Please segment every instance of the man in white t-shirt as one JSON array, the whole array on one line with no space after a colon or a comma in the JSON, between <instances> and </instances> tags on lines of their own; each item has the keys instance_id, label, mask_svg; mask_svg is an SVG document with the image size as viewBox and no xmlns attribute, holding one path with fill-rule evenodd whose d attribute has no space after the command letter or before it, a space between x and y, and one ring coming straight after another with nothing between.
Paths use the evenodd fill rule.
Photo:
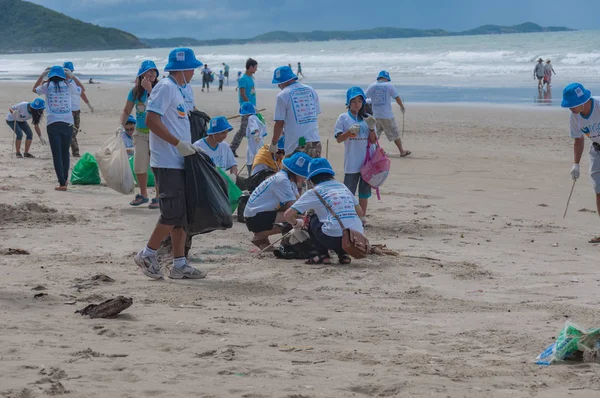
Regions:
<instances>
[{"instance_id":1,"label":"man in white t-shirt","mask_svg":"<svg viewBox=\"0 0 600 398\"><path fill-rule=\"evenodd\" d=\"M376 82L372 83L368 88L366 92L367 99L370 100L373 111L373 116L378 120L376 125L378 137L384 132L389 141L394 141L399 150L401 157L409 156L411 152L403 148L400 135L392 108L392 99L400 106L402 114L405 115L405 107L396 89L391 83L391 79L389 73L383 69L379 74Z\"/></svg>"},{"instance_id":2,"label":"man in white t-shirt","mask_svg":"<svg viewBox=\"0 0 600 398\"><path fill-rule=\"evenodd\" d=\"M170 52L167 65L164 70L169 73L169 77L163 79L152 89L147 106L146 125L151 130L149 140L151 156L150 161L160 193L159 197L160 217L146 247L135 256L135 262L149 278L160 279L164 276L156 257L156 251L167 236L171 235L173 250L173 265L168 278L177 279L200 279L205 277L206 273L189 266L185 257L185 246L186 234L184 229L186 217L184 157L195 154L199 150L191 144L190 125L184 97L182 93L183 89L193 77L196 68L202 66L202 62L196 59L194 52L188 48L176 48Z\"/></svg>"},{"instance_id":3,"label":"man in white t-shirt","mask_svg":"<svg viewBox=\"0 0 600 398\"><path fill-rule=\"evenodd\" d=\"M321 151L321 145L318 124L318 116L321 112L318 96L314 89L297 81L298 79L289 66L283 66L277 68L274 72L272 83L277 85L282 91L277 95L274 118L275 122L274 131L270 147L271 153L277 153L277 142L285 129L285 152L288 157L297 152L304 152L312 158L320 157Z\"/></svg>"},{"instance_id":4,"label":"man in white t-shirt","mask_svg":"<svg viewBox=\"0 0 600 398\"><path fill-rule=\"evenodd\" d=\"M569 108L571 112L570 117L570 134L574 141L574 163L570 172L573 180L577 180L580 175L580 168L579 164L584 150L586 136L591 139L592 143L589 151L590 159L590 172L596 197L596 202L599 215L600 213L600 100L591 97L591 92L587 90L579 83L571 83L565 87L561 104L562 108ZM600 243L600 237L591 238L590 243Z\"/></svg>"},{"instance_id":5,"label":"man in white t-shirt","mask_svg":"<svg viewBox=\"0 0 600 398\"><path fill-rule=\"evenodd\" d=\"M227 142L224 142L228 134L233 128L229 123L225 116L218 116L210 120L209 127L206 137L195 142L194 145L200 148L207 153L215 165L235 176L238 174L237 162L232 151Z\"/></svg>"}]
</instances>

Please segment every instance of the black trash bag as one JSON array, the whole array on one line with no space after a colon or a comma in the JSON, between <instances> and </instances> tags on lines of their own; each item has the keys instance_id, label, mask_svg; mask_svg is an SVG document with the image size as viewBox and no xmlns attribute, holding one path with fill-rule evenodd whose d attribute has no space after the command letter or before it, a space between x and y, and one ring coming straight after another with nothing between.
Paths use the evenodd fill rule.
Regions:
<instances>
[{"instance_id":1,"label":"black trash bag","mask_svg":"<svg viewBox=\"0 0 600 398\"><path fill-rule=\"evenodd\" d=\"M277 173L270 169L264 169L249 177L245 181L246 189L251 192L255 190L261 183L269 177Z\"/></svg>"},{"instance_id":2,"label":"black trash bag","mask_svg":"<svg viewBox=\"0 0 600 398\"><path fill-rule=\"evenodd\" d=\"M237 176L236 174L236 182L235 180L236 185L239 189L243 191L247 190L247 185L246 183L247 177L244 177L238 174Z\"/></svg>"},{"instance_id":3,"label":"black trash bag","mask_svg":"<svg viewBox=\"0 0 600 398\"><path fill-rule=\"evenodd\" d=\"M207 128L210 118L207 114L201 111L197 110L192 110L189 114L191 133L191 142L193 143L205 137L206 136Z\"/></svg>"},{"instance_id":4,"label":"black trash bag","mask_svg":"<svg viewBox=\"0 0 600 398\"><path fill-rule=\"evenodd\" d=\"M237 220L238 222L245 223L244 211L250 196L250 194L243 194L239 199L237 211Z\"/></svg>"},{"instance_id":5,"label":"black trash bag","mask_svg":"<svg viewBox=\"0 0 600 398\"><path fill-rule=\"evenodd\" d=\"M228 197L227 184L216 169L208 154L198 153L184 158L184 162L186 185L186 220L185 231L190 236L211 232L215 230L224 230L233 227L233 219Z\"/></svg>"},{"instance_id":6,"label":"black trash bag","mask_svg":"<svg viewBox=\"0 0 600 398\"><path fill-rule=\"evenodd\" d=\"M309 259L315 257L318 253L314 248L310 240L294 244L285 243L280 245L278 249L274 250L273 254L276 258L289 260L290 259Z\"/></svg>"}]
</instances>

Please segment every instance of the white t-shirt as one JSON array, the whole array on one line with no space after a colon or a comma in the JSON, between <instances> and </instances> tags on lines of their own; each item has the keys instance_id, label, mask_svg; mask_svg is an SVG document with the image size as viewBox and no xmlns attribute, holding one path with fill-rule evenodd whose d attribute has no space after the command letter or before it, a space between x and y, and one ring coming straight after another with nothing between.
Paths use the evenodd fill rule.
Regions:
<instances>
[{"instance_id":1,"label":"white t-shirt","mask_svg":"<svg viewBox=\"0 0 600 398\"><path fill-rule=\"evenodd\" d=\"M195 105L195 101L193 89L191 85L192 84L187 84L186 86L182 88L182 94L184 97L185 102L187 111L190 112L194 110Z\"/></svg>"},{"instance_id":2,"label":"white t-shirt","mask_svg":"<svg viewBox=\"0 0 600 398\"><path fill-rule=\"evenodd\" d=\"M286 153L292 154L297 147L300 138L304 137L307 143L320 141L317 116L321 113L319 99L317 93L312 88L301 83L295 83L286 87L277 95L274 118L275 121L284 121Z\"/></svg>"},{"instance_id":3,"label":"white t-shirt","mask_svg":"<svg viewBox=\"0 0 600 398\"><path fill-rule=\"evenodd\" d=\"M170 78L164 78L159 81L153 89L148 100L147 112L152 112L161 115L161 120L171 134L178 139L187 142L191 142L190 125L185 103L180 87ZM163 168L184 169L184 160L175 147L153 133L151 133L149 139L151 156L150 163L151 167Z\"/></svg>"},{"instance_id":4,"label":"white t-shirt","mask_svg":"<svg viewBox=\"0 0 600 398\"><path fill-rule=\"evenodd\" d=\"M585 135L594 142L600 143L600 100L596 98L592 98L592 107L589 116L586 118L579 114L575 114L571 113L570 118L570 133L572 138L579 138Z\"/></svg>"},{"instance_id":5,"label":"white t-shirt","mask_svg":"<svg viewBox=\"0 0 600 398\"><path fill-rule=\"evenodd\" d=\"M334 130L334 135L336 136L341 133L345 133L353 124L359 124L361 128L359 133L353 138L349 138L343 142L345 146L344 159L344 173L348 174L359 173L361 168L364 164L366 156L367 146L369 139L369 129L367 123L363 120L359 122L348 112L344 112L338 118ZM371 144L370 146L372 156L375 150L375 145Z\"/></svg>"},{"instance_id":6,"label":"white t-shirt","mask_svg":"<svg viewBox=\"0 0 600 398\"><path fill-rule=\"evenodd\" d=\"M15 111L13 117L13 114L9 112L7 113L6 120L10 122L15 122L15 118L17 122L23 122L28 120L32 118L32 116L29 112L28 108L29 102L22 102L15 105L11 106L11 110Z\"/></svg>"},{"instance_id":7,"label":"white t-shirt","mask_svg":"<svg viewBox=\"0 0 600 398\"><path fill-rule=\"evenodd\" d=\"M291 207L300 213L304 213L308 210L313 209L318 217L319 221L323 223L322 229L323 233L331 237L342 237L342 230L338 222L316 195L313 191L316 189L326 202L340 218L345 227L361 233L365 232L362 223L354 207L359 203L357 198L352 194L344 184L334 180L319 183L315 188L310 190L303 194Z\"/></svg>"},{"instance_id":8,"label":"white t-shirt","mask_svg":"<svg viewBox=\"0 0 600 398\"><path fill-rule=\"evenodd\" d=\"M39 95L46 95L46 124L49 125L56 122L64 122L70 124L74 124L71 105L71 90L69 85L65 81L60 81L57 86L55 83L49 82L44 83L36 88L36 93Z\"/></svg>"},{"instance_id":9,"label":"white t-shirt","mask_svg":"<svg viewBox=\"0 0 600 398\"><path fill-rule=\"evenodd\" d=\"M384 82L376 81L369 86L366 92L366 96L371 99L374 118L393 119L394 115L392 109L392 100L395 100L399 95L395 87L389 82Z\"/></svg>"},{"instance_id":10,"label":"white t-shirt","mask_svg":"<svg viewBox=\"0 0 600 398\"><path fill-rule=\"evenodd\" d=\"M68 82L71 92L71 107L72 111L77 111L81 109L80 106L82 89L76 83L73 79L72 79L68 81Z\"/></svg>"},{"instance_id":11,"label":"white t-shirt","mask_svg":"<svg viewBox=\"0 0 600 398\"><path fill-rule=\"evenodd\" d=\"M264 123L261 122L259 118L255 115L249 115L247 127L246 132L246 136L248 140L246 158L246 165L252 165L254 160L255 156L261 147L264 146L264 139L267 135L267 129Z\"/></svg>"},{"instance_id":12,"label":"white t-shirt","mask_svg":"<svg viewBox=\"0 0 600 398\"><path fill-rule=\"evenodd\" d=\"M290 181L286 171L281 171L268 178L259 185L252 193L246 205L244 212L244 217L252 217L261 212L274 211L287 202L296 201L298 192L297 187Z\"/></svg>"},{"instance_id":13,"label":"white t-shirt","mask_svg":"<svg viewBox=\"0 0 600 398\"><path fill-rule=\"evenodd\" d=\"M228 142L223 142L219 143L216 147L211 147L206 140L206 138L197 141L193 144L203 149L208 155L215 164L217 166L224 170L229 170L232 166L237 166L237 162L232 151L229 146Z\"/></svg>"}]
</instances>

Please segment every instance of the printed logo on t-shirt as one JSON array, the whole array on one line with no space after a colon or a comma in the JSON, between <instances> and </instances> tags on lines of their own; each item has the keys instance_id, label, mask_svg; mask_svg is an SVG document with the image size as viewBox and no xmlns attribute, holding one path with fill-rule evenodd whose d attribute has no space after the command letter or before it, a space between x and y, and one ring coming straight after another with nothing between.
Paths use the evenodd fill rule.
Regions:
<instances>
[{"instance_id":1,"label":"printed logo on t-shirt","mask_svg":"<svg viewBox=\"0 0 600 398\"><path fill-rule=\"evenodd\" d=\"M179 104L176 109L178 114L179 118L185 118L186 116L186 112L185 108L183 104Z\"/></svg>"}]
</instances>

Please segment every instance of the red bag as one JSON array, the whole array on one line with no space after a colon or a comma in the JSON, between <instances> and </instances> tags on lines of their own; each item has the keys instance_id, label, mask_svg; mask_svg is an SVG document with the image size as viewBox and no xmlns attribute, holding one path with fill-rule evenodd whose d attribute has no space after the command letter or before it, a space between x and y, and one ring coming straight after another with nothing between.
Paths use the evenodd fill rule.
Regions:
<instances>
[{"instance_id":1,"label":"red bag","mask_svg":"<svg viewBox=\"0 0 600 398\"><path fill-rule=\"evenodd\" d=\"M388 176L391 166L391 162L384 150L380 146L378 141L376 141L376 149L373 157L370 153L370 143L368 143L364 165L361 167L360 172L363 179L372 187L376 189L378 199L381 200L380 196L379 187L384 183Z\"/></svg>"}]
</instances>

